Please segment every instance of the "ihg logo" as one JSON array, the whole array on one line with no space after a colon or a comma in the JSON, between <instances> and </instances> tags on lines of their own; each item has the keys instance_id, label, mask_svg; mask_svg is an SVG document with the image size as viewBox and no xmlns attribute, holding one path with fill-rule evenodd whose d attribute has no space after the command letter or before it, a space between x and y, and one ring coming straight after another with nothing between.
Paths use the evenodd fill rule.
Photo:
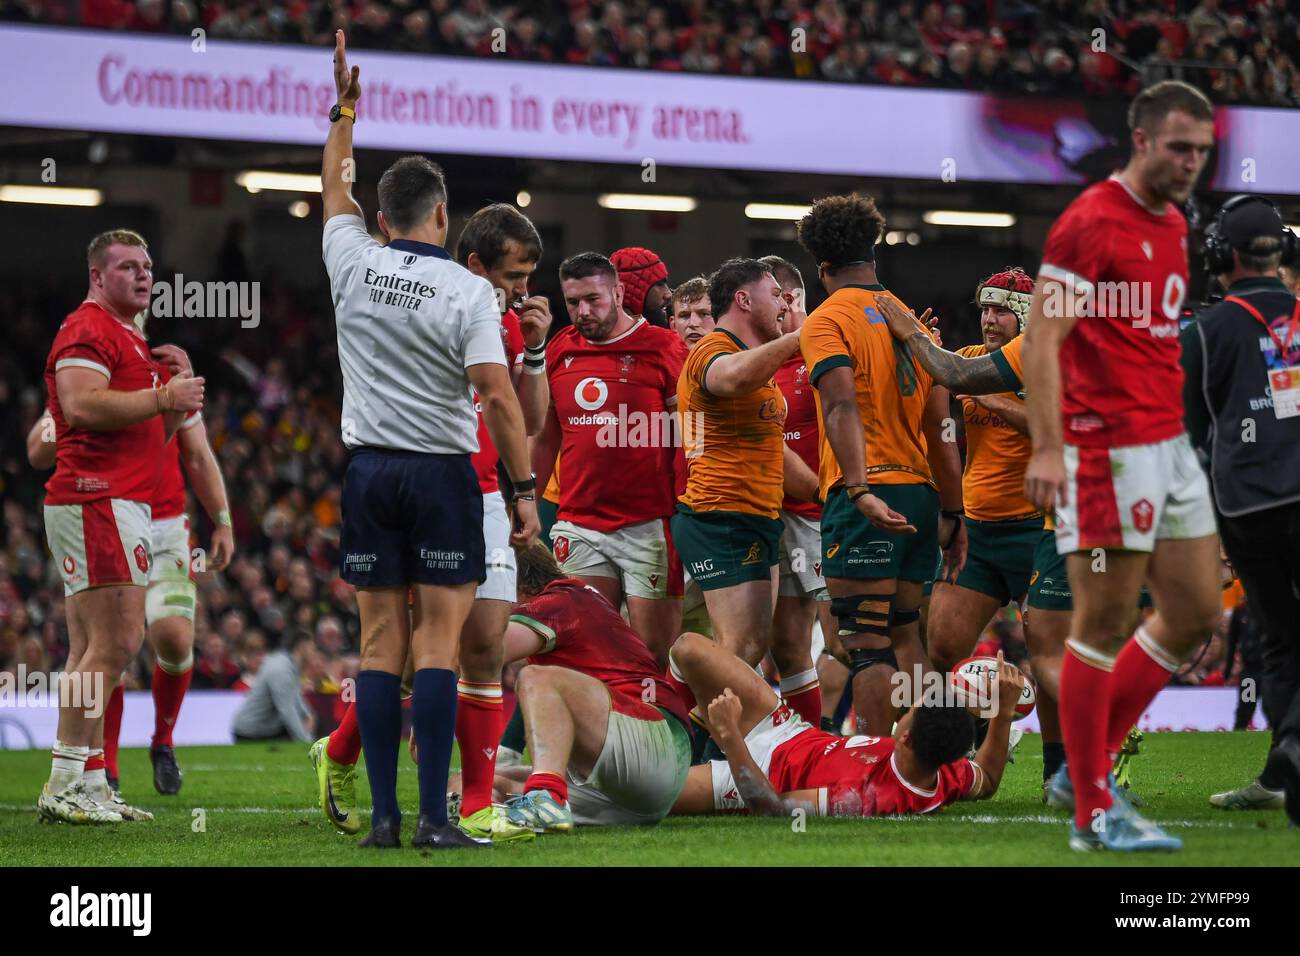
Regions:
<instances>
[{"instance_id":1,"label":"ihg logo","mask_svg":"<svg viewBox=\"0 0 1300 956\"><path fill-rule=\"evenodd\" d=\"M78 928L87 927L129 927L136 937L148 936L151 931L151 893L82 893L75 884L68 893L56 893L51 898L50 924L54 927Z\"/></svg>"}]
</instances>

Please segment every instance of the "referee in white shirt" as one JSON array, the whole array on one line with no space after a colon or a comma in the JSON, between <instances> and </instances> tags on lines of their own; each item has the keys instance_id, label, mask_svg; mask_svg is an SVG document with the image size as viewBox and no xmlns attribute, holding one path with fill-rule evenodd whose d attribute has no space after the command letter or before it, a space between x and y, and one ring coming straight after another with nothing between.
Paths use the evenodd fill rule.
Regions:
<instances>
[{"instance_id":1,"label":"referee in white shirt","mask_svg":"<svg viewBox=\"0 0 1300 956\"><path fill-rule=\"evenodd\" d=\"M412 846L434 848L477 845L446 818L445 795L455 722L457 641L479 584L486 578L482 518L483 498L469 459L477 447L477 420L470 387L480 396L483 416L506 472L502 491L514 513L513 543L517 548L537 537L538 525L522 415L507 369L499 312L491 285L456 263L443 247L448 231L445 184L440 169L422 156L397 160L379 179L378 227L390 240L385 247L369 237L360 207L351 196L352 136L360 90L358 68L347 68L343 32L337 32L334 59L337 94L323 156L324 261L332 284L343 385L342 438L351 452L343 489L342 577L357 587L362 643L355 704L373 801L371 831L361 846L397 847L400 834L396 776L401 727L400 682L409 650L414 663L412 729L419 754L420 811Z\"/></svg>"}]
</instances>

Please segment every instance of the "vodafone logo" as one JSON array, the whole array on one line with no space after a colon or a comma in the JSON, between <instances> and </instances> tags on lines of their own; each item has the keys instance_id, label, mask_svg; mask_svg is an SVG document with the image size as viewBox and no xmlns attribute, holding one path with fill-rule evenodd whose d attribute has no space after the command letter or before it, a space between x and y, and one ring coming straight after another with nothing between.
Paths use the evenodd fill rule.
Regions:
<instances>
[{"instance_id":1,"label":"vodafone logo","mask_svg":"<svg viewBox=\"0 0 1300 956\"><path fill-rule=\"evenodd\" d=\"M66 556L63 560L63 568L67 574L73 574L76 569L76 563L71 556Z\"/></svg>"},{"instance_id":2,"label":"vodafone logo","mask_svg":"<svg viewBox=\"0 0 1300 956\"><path fill-rule=\"evenodd\" d=\"M583 409L587 411L594 411L601 408L607 400L608 394L608 387L599 377L587 377L578 382L574 391L574 401Z\"/></svg>"}]
</instances>

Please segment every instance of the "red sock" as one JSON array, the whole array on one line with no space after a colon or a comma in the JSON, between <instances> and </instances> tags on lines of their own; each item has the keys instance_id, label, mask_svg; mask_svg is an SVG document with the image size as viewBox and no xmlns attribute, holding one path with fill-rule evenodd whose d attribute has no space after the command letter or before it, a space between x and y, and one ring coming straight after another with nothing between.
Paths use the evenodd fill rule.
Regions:
<instances>
[{"instance_id":1,"label":"red sock","mask_svg":"<svg viewBox=\"0 0 1300 956\"><path fill-rule=\"evenodd\" d=\"M106 763L104 755L102 751L87 757L84 768L84 772L88 773L92 771L106 769Z\"/></svg>"},{"instance_id":2,"label":"red sock","mask_svg":"<svg viewBox=\"0 0 1300 956\"><path fill-rule=\"evenodd\" d=\"M330 760L340 764L351 766L357 763L362 747L360 731L357 724L355 700L348 703L338 727L329 735L326 752Z\"/></svg>"},{"instance_id":3,"label":"red sock","mask_svg":"<svg viewBox=\"0 0 1300 956\"><path fill-rule=\"evenodd\" d=\"M1112 685L1106 744L1108 752L1113 755L1118 754L1129 730L1133 727L1161 689L1166 686L1177 667L1177 662L1163 649L1156 644L1144 627L1139 627L1134 638L1128 642L1117 657L1112 674Z\"/></svg>"},{"instance_id":4,"label":"red sock","mask_svg":"<svg viewBox=\"0 0 1300 956\"><path fill-rule=\"evenodd\" d=\"M475 682L460 680L457 687L458 695L455 734L459 747L462 776L462 791L461 816L467 817L491 804L496 752L503 728L502 687L499 682Z\"/></svg>"},{"instance_id":5,"label":"red sock","mask_svg":"<svg viewBox=\"0 0 1300 956\"><path fill-rule=\"evenodd\" d=\"M567 803L568 789L567 783L563 776L548 772L535 772L530 775L525 783L524 793L539 790L547 790L558 803Z\"/></svg>"},{"instance_id":6,"label":"red sock","mask_svg":"<svg viewBox=\"0 0 1300 956\"><path fill-rule=\"evenodd\" d=\"M155 725L151 743L151 747L172 746L173 740L173 730L185 695L190 685L193 673L192 660L182 673L176 674L164 669L160 663L156 663L152 683L152 696L155 709Z\"/></svg>"},{"instance_id":7,"label":"red sock","mask_svg":"<svg viewBox=\"0 0 1300 956\"><path fill-rule=\"evenodd\" d=\"M1086 648L1082 651L1097 659L1085 660L1070 641L1066 647L1059 683L1059 711L1069 773L1075 793L1075 821L1080 829L1091 825L1095 809L1109 809L1111 802L1107 780L1111 762L1105 750L1107 726L1103 716L1109 714L1111 681L1110 661Z\"/></svg>"},{"instance_id":8,"label":"red sock","mask_svg":"<svg viewBox=\"0 0 1300 956\"><path fill-rule=\"evenodd\" d=\"M819 727L822 713L822 698L816 670L811 669L801 673L782 678L780 682L781 695L788 705L798 713L800 717L815 728Z\"/></svg>"},{"instance_id":9,"label":"red sock","mask_svg":"<svg viewBox=\"0 0 1300 956\"><path fill-rule=\"evenodd\" d=\"M124 690L120 681L108 700L104 713L104 765L108 776L115 778L119 777L118 768L118 747L123 710Z\"/></svg>"}]
</instances>

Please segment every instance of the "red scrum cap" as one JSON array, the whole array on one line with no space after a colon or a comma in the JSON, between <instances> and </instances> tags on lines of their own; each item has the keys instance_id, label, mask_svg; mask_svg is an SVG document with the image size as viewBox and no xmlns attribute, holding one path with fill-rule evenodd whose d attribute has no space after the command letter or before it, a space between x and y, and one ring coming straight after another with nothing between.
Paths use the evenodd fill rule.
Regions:
<instances>
[{"instance_id":1,"label":"red scrum cap","mask_svg":"<svg viewBox=\"0 0 1300 956\"><path fill-rule=\"evenodd\" d=\"M1018 266L1011 266L988 277L977 286L974 303L980 307L991 306L1009 309L1018 317L1020 330L1023 331L1030 307L1034 285L1034 279Z\"/></svg>"},{"instance_id":2,"label":"red scrum cap","mask_svg":"<svg viewBox=\"0 0 1300 956\"><path fill-rule=\"evenodd\" d=\"M615 251L609 258L618 271L620 280L624 286L624 308L629 314L639 315L643 313L645 296L651 287L668 278L668 269L659 256L651 250L639 247L628 247Z\"/></svg>"}]
</instances>

